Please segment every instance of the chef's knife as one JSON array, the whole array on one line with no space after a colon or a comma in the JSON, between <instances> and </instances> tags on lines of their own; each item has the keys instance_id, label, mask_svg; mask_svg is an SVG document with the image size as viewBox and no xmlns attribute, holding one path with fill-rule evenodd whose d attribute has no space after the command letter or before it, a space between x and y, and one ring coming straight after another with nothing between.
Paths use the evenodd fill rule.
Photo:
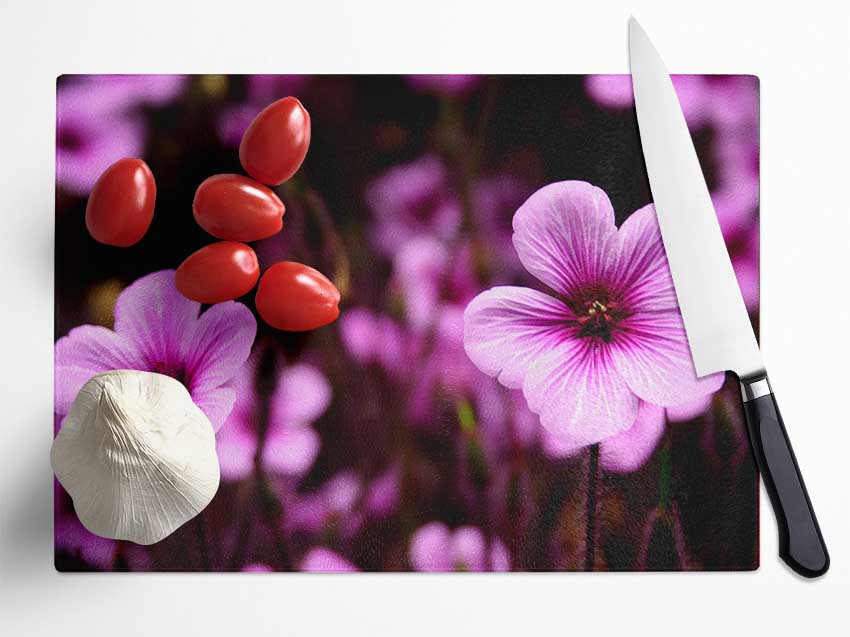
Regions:
<instances>
[{"instance_id":1,"label":"chef's knife","mask_svg":"<svg viewBox=\"0 0 850 637\"><path fill-rule=\"evenodd\" d=\"M751 445L778 522L780 557L794 570L805 577L816 577L826 572L829 566L829 556L810 500L773 394L692 141L675 91L664 63L640 25L632 18L629 25L630 63L641 142L658 219L696 371L699 377L716 372L732 371L739 377Z\"/></svg>"}]
</instances>

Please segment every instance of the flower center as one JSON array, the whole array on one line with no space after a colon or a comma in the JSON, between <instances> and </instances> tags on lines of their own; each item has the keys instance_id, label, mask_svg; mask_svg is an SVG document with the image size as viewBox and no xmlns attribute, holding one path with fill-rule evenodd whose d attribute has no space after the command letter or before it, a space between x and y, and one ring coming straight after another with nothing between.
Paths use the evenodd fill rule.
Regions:
<instances>
[{"instance_id":1,"label":"flower center","mask_svg":"<svg viewBox=\"0 0 850 637\"><path fill-rule=\"evenodd\" d=\"M617 320L624 315L618 310L616 302L601 298L593 298L583 303L584 313L578 315L578 321L580 328L580 337L598 338L607 343L612 340L612 331L616 326Z\"/></svg>"},{"instance_id":2,"label":"flower center","mask_svg":"<svg viewBox=\"0 0 850 637\"><path fill-rule=\"evenodd\" d=\"M169 376L179 381L188 389L190 389L190 385L187 371L183 365L179 364L168 363L164 361L157 361L152 367L153 372Z\"/></svg>"}]
</instances>

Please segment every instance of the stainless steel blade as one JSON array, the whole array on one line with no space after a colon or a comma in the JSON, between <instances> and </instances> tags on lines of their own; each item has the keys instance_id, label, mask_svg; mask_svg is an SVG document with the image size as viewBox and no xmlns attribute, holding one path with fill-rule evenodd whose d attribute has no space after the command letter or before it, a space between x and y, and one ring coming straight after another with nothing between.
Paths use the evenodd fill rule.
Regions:
<instances>
[{"instance_id":1,"label":"stainless steel blade","mask_svg":"<svg viewBox=\"0 0 850 637\"><path fill-rule=\"evenodd\" d=\"M632 18L629 25L630 63L641 142L653 197L664 243L697 374L701 376L730 369L743 378L763 373L764 366L692 141L675 91L665 65L641 26Z\"/></svg>"}]
</instances>

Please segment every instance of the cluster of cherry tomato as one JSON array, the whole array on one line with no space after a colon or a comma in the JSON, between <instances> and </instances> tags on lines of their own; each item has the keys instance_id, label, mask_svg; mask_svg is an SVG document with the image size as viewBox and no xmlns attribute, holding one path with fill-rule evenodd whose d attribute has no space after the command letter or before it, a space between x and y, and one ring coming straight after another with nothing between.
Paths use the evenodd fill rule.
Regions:
<instances>
[{"instance_id":1,"label":"cluster of cherry tomato","mask_svg":"<svg viewBox=\"0 0 850 637\"><path fill-rule=\"evenodd\" d=\"M289 331L306 331L328 324L338 317L339 292L327 278L315 269L300 263L285 261L271 265L261 277L256 253L245 243L270 237L281 231L285 205L268 186L276 186L291 178L301 166L309 148L311 133L310 116L295 97L287 97L270 104L251 122L240 143L239 154L241 165L251 177L233 174L214 175L203 181L197 189L192 207L195 220L206 232L220 240L196 251L178 267L175 280L178 290L189 299L210 304L235 299L249 292L259 282L255 302L260 316L272 327ZM139 242L147 231L153 218L156 190L154 176L143 160L127 158L115 163L102 174L91 193L86 210L86 225L93 238L108 245L127 247Z\"/></svg>"}]
</instances>

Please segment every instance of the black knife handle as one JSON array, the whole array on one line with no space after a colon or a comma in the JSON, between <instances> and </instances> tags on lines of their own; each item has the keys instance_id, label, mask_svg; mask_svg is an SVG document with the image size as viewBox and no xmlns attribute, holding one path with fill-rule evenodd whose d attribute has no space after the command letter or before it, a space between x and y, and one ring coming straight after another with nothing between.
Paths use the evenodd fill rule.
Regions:
<instances>
[{"instance_id":1,"label":"black knife handle","mask_svg":"<svg viewBox=\"0 0 850 637\"><path fill-rule=\"evenodd\" d=\"M830 559L813 508L773 394L766 377L741 381L745 412L753 451L776 517L778 528L780 557L796 572L805 577L814 578L824 574L829 569Z\"/></svg>"}]
</instances>

